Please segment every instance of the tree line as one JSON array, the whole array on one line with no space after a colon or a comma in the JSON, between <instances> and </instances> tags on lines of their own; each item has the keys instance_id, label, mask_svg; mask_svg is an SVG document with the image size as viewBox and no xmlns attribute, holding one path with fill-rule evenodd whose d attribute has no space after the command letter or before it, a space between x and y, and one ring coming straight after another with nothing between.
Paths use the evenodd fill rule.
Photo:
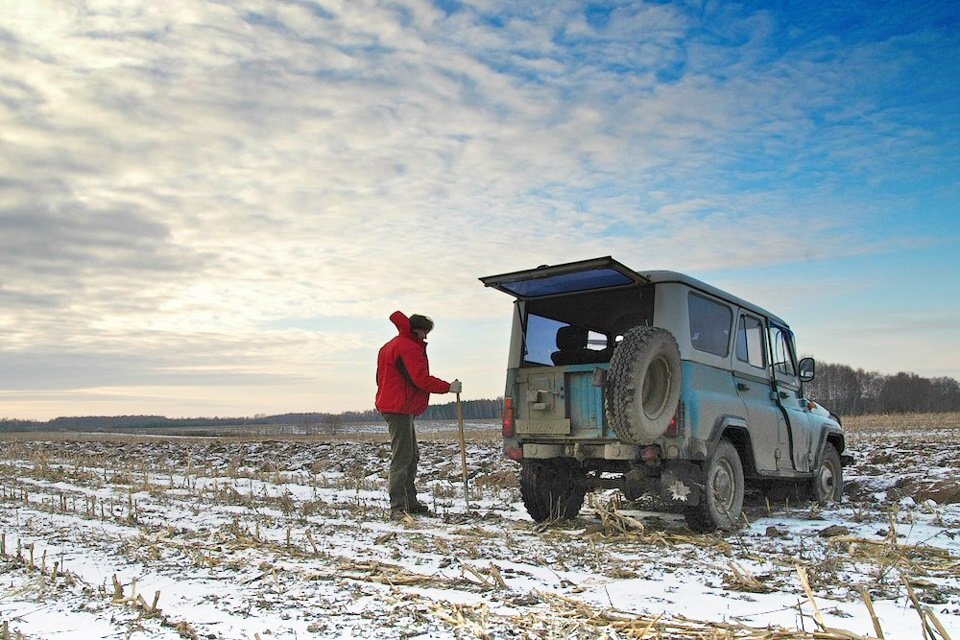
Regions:
<instances>
[{"instance_id":1,"label":"tree line","mask_svg":"<svg viewBox=\"0 0 960 640\"><path fill-rule=\"evenodd\" d=\"M350 411L337 414L317 412L291 413L272 415L258 415L251 417L171 418L155 415L93 416L60 417L47 421L0 419L0 431L106 431L118 429L145 428L163 428L248 425L253 426L283 426L292 425L303 426L324 425L331 426L382 422L382 416L376 410ZM491 419L500 417L502 398L461 401L463 417L467 419ZM420 419L437 420L456 419L456 409L454 401L446 404L429 407Z\"/></svg>"},{"instance_id":2,"label":"tree line","mask_svg":"<svg viewBox=\"0 0 960 640\"><path fill-rule=\"evenodd\" d=\"M960 411L960 384L956 379L948 377L925 378L913 373L903 372L889 375L834 363L817 362L815 380L804 384L807 397L842 415L857 415L877 413L944 412ZM331 426L380 422L382 418L378 411L372 410L337 413L310 412L244 417L179 418L151 415L60 417L45 422L0 418L0 431L107 431L113 429L211 426L327 425ZM461 403L464 420L495 419L500 418L503 399L466 400ZM452 420L457 418L455 402L430 406L420 418L427 420Z\"/></svg>"},{"instance_id":3,"label":"tree line","mask_svg":"<svg viewBox=\"0 0 960 640\"><path fill-rule=\"evenodd\" d=\"M913 373L901 372L893 375L853 368L847 365L816 362L816 378L804 386L807 397L842 415L854 415L886 413L939 412L960 411L960 384L956 379L948 377L925 378Z\"/></svg>"}]
</instances>

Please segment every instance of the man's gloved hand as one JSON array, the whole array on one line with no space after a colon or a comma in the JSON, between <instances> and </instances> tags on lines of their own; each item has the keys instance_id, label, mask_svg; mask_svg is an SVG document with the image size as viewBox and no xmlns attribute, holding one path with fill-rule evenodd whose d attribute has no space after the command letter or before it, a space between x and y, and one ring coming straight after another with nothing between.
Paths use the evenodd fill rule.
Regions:
<instances>
[{"instance_id":1,"label":"man's gloved hand","mask_svg":"<svg viewBox=\"0 0 960 640\"><path fill-rule=\"evenodd\" d=\"M459 394L462 390L462 384L459 380L455 379L450 385L449 392L452 393Z\"/></svg>"}]
</instances>

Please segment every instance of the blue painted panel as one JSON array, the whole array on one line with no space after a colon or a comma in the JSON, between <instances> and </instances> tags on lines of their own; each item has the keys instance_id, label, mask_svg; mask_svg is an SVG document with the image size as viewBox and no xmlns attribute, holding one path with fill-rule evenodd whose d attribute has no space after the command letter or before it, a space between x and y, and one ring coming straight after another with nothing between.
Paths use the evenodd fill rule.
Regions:
<instances>
[{"instance_id":1,"label":"blue painted panel","mask_svg":"<svg viewBox=\"0 0 960 640\"><path fill-rule=\"evenodd\" d=\"M681 400L684 404L686 428L690 438L697 439L704 439L708 438L719 417L726 416L743 416L744 412L743 404L736 391L733 375L730 371L690 361L682 361Z\"/></svg>"},{"instance_id":2,"label":"blue painted panel","mask_svg":"<svg viewBox=\"0 0 960 640\"><path fill-rule=\"evenodd\" d=\"M602 388L593 386L593 372L596 366L590 365L581 370L570 370L565 375L565 391L567 414L571 422L571 431L575 438L599 438L605 436L605 423Z\"/></svg>"}]
</instances>

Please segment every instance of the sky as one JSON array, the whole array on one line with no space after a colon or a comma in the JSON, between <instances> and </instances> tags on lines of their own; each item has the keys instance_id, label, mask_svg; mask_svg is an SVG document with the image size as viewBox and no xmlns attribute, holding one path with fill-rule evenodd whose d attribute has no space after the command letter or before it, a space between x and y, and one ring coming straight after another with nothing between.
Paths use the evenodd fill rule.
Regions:
<instances>
[{"instance_id":1,"label":"sky","mask_svg":"<svg viewBox=\"0 0 960 640\"><path fill-rule=\"evenodd\" d=\"M311 0L247 1L0 0L0 417L38 419L78 415L244 416L305 411L334 412L373 409L376 351L397 332L387 318L394 310L431 315L430 370L441 379L462 379L464 400L502 396L512 299L479 283L479 276L608 255L634 268L679 270L764 306L792 324L801 354L869 370L960 378L960 9L956 2L560 2Z\"/></svg>"}]
</instances>

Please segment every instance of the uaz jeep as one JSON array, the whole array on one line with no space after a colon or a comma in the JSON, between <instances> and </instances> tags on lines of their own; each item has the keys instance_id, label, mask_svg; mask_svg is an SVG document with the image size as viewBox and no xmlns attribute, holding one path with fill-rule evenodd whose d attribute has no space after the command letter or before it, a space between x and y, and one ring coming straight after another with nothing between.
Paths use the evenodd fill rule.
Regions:
<instances>
[{"instance_id":1,"label":"uaz jeep","mask_svg":"<svg viewBox=\"0 0 960 640\"><path fill-rule=\"evenodd\" d=\"M697 530L732 529L739 520L746 484L800 487L806 496L822 503L841 500L845 441L839 418L803 397L803 382L814 379L814 361L808 357L797 362L794 337L785 321L759 307L683 274L669 271L636 272L608 257L480 278L482 282L516 298L509 355L502 428L506 456L520 462L520 489L526 509L535 521L576 516L589 489L619 487L629 500L651 491L683 509L689 525Z\"/></svg>"}]
</instances>

